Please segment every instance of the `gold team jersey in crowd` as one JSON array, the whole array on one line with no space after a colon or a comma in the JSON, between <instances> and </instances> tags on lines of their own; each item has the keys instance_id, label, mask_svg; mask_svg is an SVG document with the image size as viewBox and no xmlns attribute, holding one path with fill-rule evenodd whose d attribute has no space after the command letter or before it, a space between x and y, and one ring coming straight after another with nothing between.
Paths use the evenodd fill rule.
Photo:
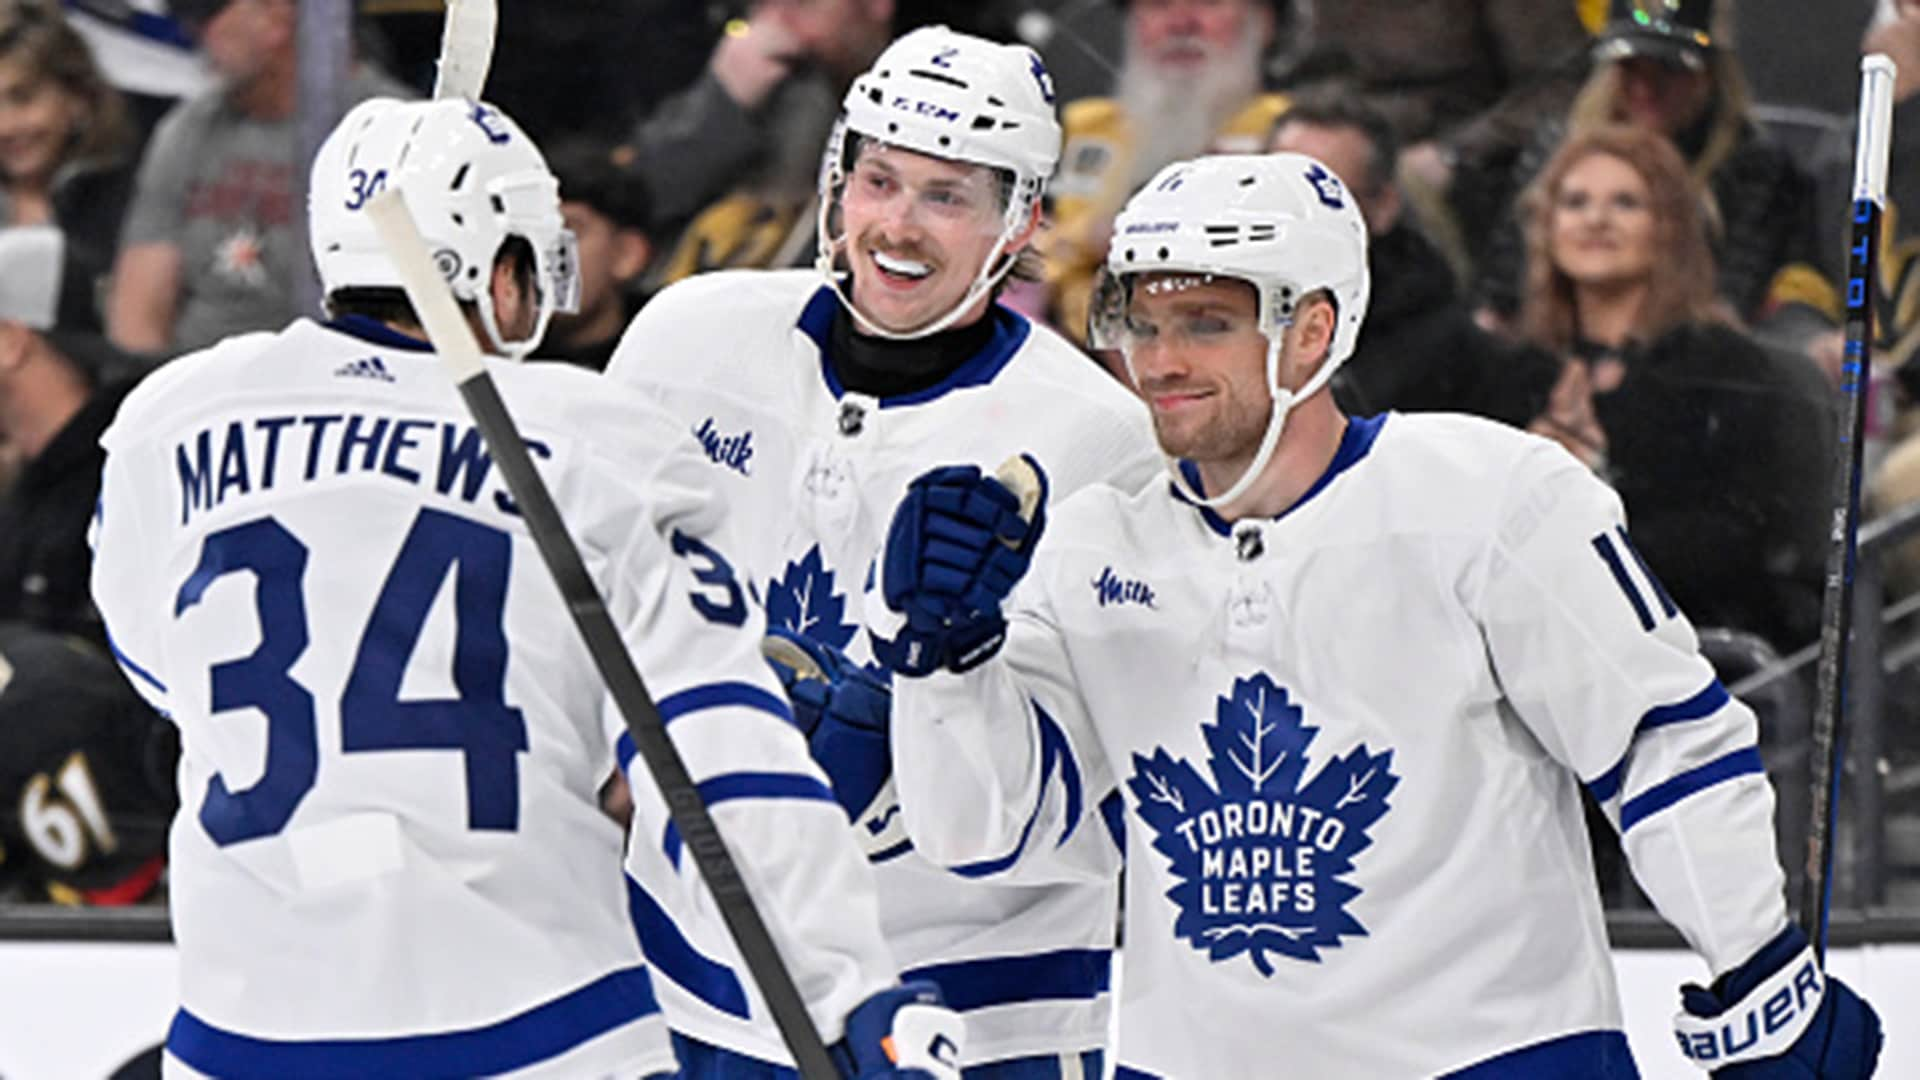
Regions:
<instances>
[{"instance_id":1,"label":"gold team jersey in crowd","mask_svg":"<svg viewBox=\"0 0 1920 1080\"><path fill-rule=\"evenodd\" d=\"M1064 145L1059 171L1052 185L1054 200L1054 225L1044 244L1056 326L1078 341L1084 341L1088 306L1096 270L1105 258L1112 219L1132 192L1128 187L1134 138L1121 105L1115 98L1086 98L1067 104L1062 111ZM1253 98L1218 131L1209 150L1219 153L1260 152L1265 146L1274 123L1290 104L1285 95L1266 93Z\"/></svg>"}]
</instances>

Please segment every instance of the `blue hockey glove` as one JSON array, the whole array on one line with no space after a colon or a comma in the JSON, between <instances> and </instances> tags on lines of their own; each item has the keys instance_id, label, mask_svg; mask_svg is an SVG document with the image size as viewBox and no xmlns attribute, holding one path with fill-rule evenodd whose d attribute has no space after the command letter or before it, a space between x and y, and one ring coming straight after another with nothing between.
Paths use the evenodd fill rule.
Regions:
<instances>
[{"instance_id":1,"label":"blue hockey glove","mask_svg":"<svg viewBox=\"0 0 1920 1080\"><path fill-rule=\"evenodd\" d=\"M946 1008L936 984L917 980L873 995L847 1017L845 1037L830 1050L844 1077L854 1080L960 1080L959 1058L965 1023L958 1013Z\"/></svg>"},{"instance_id":2,"label":"blue hockey glove","mask_svg":"<svg viewBox=\"0 0 1920 1080\"><path fill-rule=\"evenodd\" d=\"M1030 520L1022 515L1022 496L972 465L936 468L915 479L896 510L888 532L882 575L882 594L888 608L905 616L905 626L890 642L875 638L875 655L895 673L918 677L944 666L956 672L965 671L993 655L1004 641L1006 626L1000 605L1028 568L1035 545L1044 529L1048 482L1045 473L1031 456L1022 455L1039 485Z\"/></svg>"},{"instance_id":3,"label":"blue hockey glove","mask_svg":"<svg viewBox=\"0 0 1920 1080\"><path fill-rule=\"evenodd\" d=\"M1866 1078L1872 1076L1883 1039L1880 1021L1875 1011L1844 984L1822 972L1803 932L1791 925L1744 964L1716 980L1711 989L1689 984L1682 988L1683 1011L1675 1017L1676 1034L1683 1054L1721 1080L1794 1080Z\"/></svg>"},{"instance_id":4,"label":"blue hockey glove","mask_svg":"<svg viewBox=\"0 0 1920 1080\"><path fill-rule=\"evenodd\" d=\"M887 683L831 646L782 627L770 627L765 650L769 661L781 679L794 708L795 722L808 738L810 753L828 777L836 799L855 822L867 812L891 773L888 731L891 697Z\"/></svg>"}]
</instances>

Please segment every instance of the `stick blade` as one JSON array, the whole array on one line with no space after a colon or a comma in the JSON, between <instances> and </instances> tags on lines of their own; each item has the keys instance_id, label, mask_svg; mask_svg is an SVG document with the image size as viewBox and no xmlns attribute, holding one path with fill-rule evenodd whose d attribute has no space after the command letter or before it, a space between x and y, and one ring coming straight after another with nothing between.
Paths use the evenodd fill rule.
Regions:
<instances>
[{"instance_id":1,"label":"stick blade","mask_svg":"<svg viewBox=\"0 0 1920 1080\"><path fill-rule=\"evenodd\" d=\"M447 0L441 50L433 96L437 99L453 98L480 99L488 76L495 43L498 18L496 0Z\"/></svg>"}]
</instances>

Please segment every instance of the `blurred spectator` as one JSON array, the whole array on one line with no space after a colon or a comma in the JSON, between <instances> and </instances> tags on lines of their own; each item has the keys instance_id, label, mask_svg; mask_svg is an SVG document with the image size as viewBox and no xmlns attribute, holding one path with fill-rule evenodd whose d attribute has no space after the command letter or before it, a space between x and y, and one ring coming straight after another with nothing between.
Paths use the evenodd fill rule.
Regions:
<instances>
[{"instance_id":1,"label":"blurred spectator","mask_svg":"<svg viewBox=\"0 0 1920 1080\"><path fill-rule=\"evenodd\" d=\"M602 372L628 322L639 306L638 283L651 260L652 250L646 229L650 218L649 198L639 179L614 166L604 144L587 138L557 144L547 155L549 167L559 181L565 222L577 239L580 296L576 313L554 315L535 358L561 360Z\"/></svg>"},{"instance_id":2,"label":"blurred spectator","mask_svg":"<svg viewBox=\"0 0 1920 1080\"><path fill-rule=\"evenodd\" d=\"M1412 177L1437 192L1449 189L1455 168L1506 170L1541 122L1564 112L1578 85L1588 38L1573 0L1298 0L1309 12L1302 21L1301 59L1282 86L1290 90L1322 89L1353 93L1386 115L1407 148L1403 161Z\"/></svg>"},{"instance_id":3,"label":"blurred spectator","mask_svg":"<svg viewBox=\"0 0 1920 1080\"><path fill-rule=\"evenodd\" d=\"M1597 65L1563 123L1547 124L1517 165L1510 190L1519 191L1564 138L1608 124L1625 123L1662 135L1679 150L1710 198L1707 213L1718 269L1718 294L1738 316L1752 324L1786 303L1798 303L1831 320L1839 318L1838 296L1818 269L1819 247L1811 178L1786 150L1770 140L1752 120L1749 89L1731 39L1732 5L1724 0L1611 0L1611 20L1594 49ZM1519 306L1523 256L1518 220L1509 215L1495 225L1479 272L1479 292L1494 319L1509 320Z\"/></svg>"},{"instance_id":4,"label":"blurred spectator","mask_svg":"<svg viewBox=\"0 0 1920 1080\"><path fill-rule=\"evenodd\" d=\"M305 261L293 226L296 142L296 0L173 0L172 11L197 39L222 84L182 103L166 117L147 148L124 229L107 312L108 333L121 348L152 355L176 355L249 330L278 328L294 315L295 274ZM347 105L372 96L412 96L405 88L362 66L349 78Z\"/></svg>"},{"instance_id":5,"label":"blurred spectator","mask_svg":"<svg viewBox=\"0 0 1920 1080\"><path fill-rule=\"evenodd\" d=\"M1043 239L1055 325L1073 340L1085 342L1089 303L1097 271L1105 259L1113 218L1137 188L1167 164L1211 152L1258 152L1287 103L1285 97L1263 92L1262 64L1275 39L1276 0L1118 0L1125 8L1125 51L1113 96L1071 101L1061 110L1064 142L1059 172L1052 186L1055 218L1052 232Z\"/></svg>"},{"instance_id":6,"label":"blurred spectator","mask_svg":"<svg viewBox=\"0 0 1920 1080\"><path fill-rule=\"evenodd\" d=\"M55 325L96 331L103 325L97 295L110 269L132 183L131 136L119 94L104 81L84 40L69 26L52 0L0 0L0 231L38 230L41 238L14 237L14 243L50 245L61 253L44 284L52 290ZM19 265L8 265L9 277L21 272Z\"/></svg>"},{"instance_id":7,"label":"blurred spectator","mask_svg":"<svg viewBox=\"0 0 1920 1080\"><path fill-rule=\"evenodd\" d=\"M1371 235L1368 253L1372 282L1367 317L1354 353L1334 377L1332 388L1344 411L1357 416L1387 411L1456 411L1491 417L1522 428L1540 413L1562 367L1557 355L1528 345L1509 343L1477 326L1445 260L1411 219L1394 173L1399 142L1385 115L1354 96L1299 97L1276 124L1269 149L1309 154L1329 166L1357 200Z\"/></svg>"},{"instance_id":8,"label":"blurred spectator","mask_svg":"<svg viewBox=\"0 0 1920 1080\"><path fill-rule=\"evenodd\" d=\"M146 706L102 649L78 639L22 624L0 621L0 898L97 905L131 904L153 893L164 869L167 830L176 806L172 773L178 750L171 725Z\"/></svg>"},{"instance_id":9,"label":"blurred spectator","mask_svg":"<svg viewBox=\"0 0 1920 1080\"><path fill-rule=\"evenodd\" d=\"M656 289L693 273L720 268L792 265L810 255L814 237L813 203L822 153L846 88L896 35L932 22L1002 40L1007 36L988 6L973 0L753 0L743 17L729 21L705 69L691 87L664 102L637 127L616 158L641 176L653 200L654 236L674 239L648 283Z\"/></svg>"},{"instance_id":10,"label":"blurred spectator","mask_svg":"<svg viewBox=\"0 0 1920 1080\"><path fill-rule=\"evenodd\" d=\"M97 442L129 388L134 367L95 334L55 331L44 335L19 322L0 318L0 443L19 465L14 481L0 496L0 620L24 621L52 631L82 635L104 646L106 637L90 598L87 533L98 494L100 470L105 458Z\"/></svg>"},{"instance_id":11,"label":"blurred spectator","mask_svg":"<svg viewBox=\"0 0 1920 1080\"><path fill-rule=\"evenodd\" d=\"M1833 426L1827 384L1805 358L1766 350L1724 321L1713 288L1713 258L1705 236L1696 184L1670 141L1642 127L1616 125L1585 129L1562 145L1524 197L1527 285L1520 323L1528 340L1570 360L1535 431L1556 439L1611 481L1624 502L1635 542L1674 600L1702 624L1757 632L1785 653L1814 638L1819 625L1825 500Z\"/></svg>"}]
</instances>

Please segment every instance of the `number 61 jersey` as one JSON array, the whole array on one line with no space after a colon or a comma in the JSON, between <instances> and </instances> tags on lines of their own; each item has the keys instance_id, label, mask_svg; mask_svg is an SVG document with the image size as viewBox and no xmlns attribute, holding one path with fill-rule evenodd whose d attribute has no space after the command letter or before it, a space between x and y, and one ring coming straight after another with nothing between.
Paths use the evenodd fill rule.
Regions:
<instances>
[{"instance_id":1,"label":"number 61 jersey","mask_svg":"<svg viewBox=\"0 0 1920 1080\"><path fill-rule=\"evenodd\" d=\"M1632 1076L1577 786L1583 780L1618 829L1640 884L1718 974L1742 962L1786 924L1754 716L1722 687L1696 649L1694 634L1628 544L1617 497L1569 455L1546 441L1463 416L1392 414L1351 422L1327 472L1299 503L1278 518L1226 523L1158 486L1128 499L1100 490L1071 498L1053 517L1011 605L1009 638L999 657L965 674L895 680L894 752L908 830L921 850L949 866L997 856L1017 874L1113 873L1114 866L1066 865L1059 835L1104 824L1124 833L1128 896L1118 1055L1121 1078L1339 1077L1343 1079Z\"/></svg>"},{"instance_id":2,"label":"number 61 jersey","mask_svg":"<svg viewBox=\"0 0 1920 1080\"><path fill-rule=\"evenodd\" d=\"M109 453L95 533L94 593L129 679L181 728L180 811L170 835L172 919L181 954L181 1006L168 1037L169 1068L218 1075L642 1075L675 1068L636 933L676 936L663 910L702 910L710 904L690 861L668 857L665 806L643 771L500 474L436 358L381 325L353 318L236 338L162 368L131 396L102 440ZM893 982L867 870L759 652L764 619L732 575L722 511L700 491L706 465L649 405L587 374L558 366L488 365L697 783L718 779L730 797L713 811L828 1039L854 1004ZM599 808L598 791L617 761L629 768L635 802L630 882L622 873L622 832Z\"/></svg>"}]
</instances>

